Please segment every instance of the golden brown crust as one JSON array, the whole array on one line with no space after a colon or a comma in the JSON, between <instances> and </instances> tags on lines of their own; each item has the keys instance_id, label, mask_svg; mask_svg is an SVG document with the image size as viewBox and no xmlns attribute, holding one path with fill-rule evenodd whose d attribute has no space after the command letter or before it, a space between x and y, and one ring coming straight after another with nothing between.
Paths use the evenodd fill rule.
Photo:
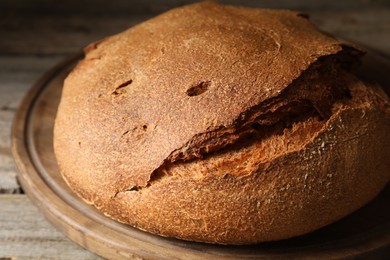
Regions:
<instances>
[{"instance_id":1,"label":"golden brown crust","mask_svg":"<svg viewBox=\"0 0 390 260\"><path fill-rule=\"evenodd\" d=\"M390 179L390 165L383 156L390 153L390 144L385 135L390 129L389 101L376 87L367 86L341 69L343 45L334 39L319 32L308 20L293 12L243 8L219 5L214 3L200 3L176 9L86 48L86 57L66 79L54 130L54 148L62 174L73 190L81 197L115 219L161 235L214 243L244 244L281 239L306 233L339 219L372 199Z\"/></svg>"}]
</instances>

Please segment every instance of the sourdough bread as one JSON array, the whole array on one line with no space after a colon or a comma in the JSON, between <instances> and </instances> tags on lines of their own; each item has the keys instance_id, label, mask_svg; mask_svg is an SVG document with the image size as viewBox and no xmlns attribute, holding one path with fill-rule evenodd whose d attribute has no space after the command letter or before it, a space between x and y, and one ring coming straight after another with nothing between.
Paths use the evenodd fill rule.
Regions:
<instances>
[{"instance_id":1,"label":"sourdough bread","mask_svg":"<svg viewBox=\"0 0 390 260\"><path fill-rule=\"evenodd\" d=\"M243 8L204 2L177 8L120 33L88 46L85 50L85 57L70 74L65 81L54 129L54 149L61 172L71 188L88 203L95 205L101 212L119 221L156 234L201 242L229 244L247 244L282 239L307 233L340 219L374 198L390 179L390 139L386 136L390 131L390 107L388 98L379 87L362 82L349 71L362 53L321 32L303 15L290 11Z\"/></svg>"}]
</instances>

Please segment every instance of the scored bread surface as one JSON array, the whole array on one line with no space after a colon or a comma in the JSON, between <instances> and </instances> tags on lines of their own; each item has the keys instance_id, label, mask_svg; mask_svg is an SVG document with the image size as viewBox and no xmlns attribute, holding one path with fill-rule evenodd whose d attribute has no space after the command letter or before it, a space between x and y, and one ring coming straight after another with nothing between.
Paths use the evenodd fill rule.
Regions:
<instances>
[{"instance_id":1,"label":"scored bread surface","mask_svg":"<svg viewBox=\"0 0 390 260\"><path fill-rule=\"evenodd\" d=\"M66 79L55 123L54 136L54 149L61 172L69 185L80 197L114 219L157 234L210 243L245 244L282 239L310 232L334 221L357 209L373 198L386 184L390 177L390 165L386 156L390 151L390 143L385 136L390 130L390 111L388 99L380 88L362 82L344 69L358 52L316 29L306 17L294 12L224 6L214 3L199 3L175 9L87 47L85 57Z\"/></svg>"}]
</instances>

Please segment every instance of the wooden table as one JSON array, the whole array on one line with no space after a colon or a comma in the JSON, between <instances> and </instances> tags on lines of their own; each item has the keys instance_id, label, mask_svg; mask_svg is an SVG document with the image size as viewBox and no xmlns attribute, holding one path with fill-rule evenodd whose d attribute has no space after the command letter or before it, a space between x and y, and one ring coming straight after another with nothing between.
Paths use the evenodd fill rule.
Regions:
<instances>
[{"instance_id":1,"label":"wooden table","mask_svg":"<svg viewBox=\"0 0 390 260\"><path fill-rule=\"evenodd\" d=\"M42 0L34 1L22 0L24 1L0 1L0 8L0 259L48 258L63 259L99 259L99 257L85 250L65 237L48 223L24 194L18 182L11 152L10 134L13 117L21 100L33 83L46 71L67 56L77 51L90 42L121 31L154 15L185 2L177 0L165 1L149 0L142 3L122 0L110 1L110 7L103 4L107 1L99 0L89 5L84 1L74 0L59 4L51 5L49 1ZM337 36L361 43L390 56L390 4L383 1L325 1L320 3L308 0L291 1L282 0L278 1L262 1L258 3L251 1L243 1L247 5L300 10L306 12L319 27ZM225 1L234 4L240 1Z\"/></svg>"}]
</instances>

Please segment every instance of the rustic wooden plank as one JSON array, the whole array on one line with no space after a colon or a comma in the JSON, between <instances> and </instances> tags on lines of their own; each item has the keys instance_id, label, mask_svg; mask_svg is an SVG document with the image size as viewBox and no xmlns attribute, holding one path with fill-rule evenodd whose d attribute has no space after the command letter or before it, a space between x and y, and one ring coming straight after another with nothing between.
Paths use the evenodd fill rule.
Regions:
<instances>
[{"instance_id":1,"label":"rustic wooden plank","mask_svg":"<svg viewBox=\"0 0 390 260\"><path fill-rule=\"evenodd\" d=\"M323 11L310 13L313 21L318 27L338 37L350 40L355 42L360 43L373 49L378 50L386 54L390 54L390 8L385 8L383 9L377 9L357 10L345 12L335 12Z\"/></svg>"},{"instance_id":2,"label":"rustic wooden plank","mask_svg":"<svg viewBox=\"0 0 390 260\"><path fill-rule=\"evenodd\" d=\"M0 56L0 111L15 111L17 108L21 100L27 91L38 78L41 77L44 72L64 58L64 55L57 55L53 56Z\"/></svg>"},{"instance_id":3,"label":"rustic wooden plank","mask_svg":"<svg viewBox=\"0 0 390 260\"><path fill-rule=\"evenodd\" d=\"M47 222L25 195L0 195L0 259L6 258L17 259L100 259L99 257L82 248L65 237Z\"/></svg>"},{"instance_id":4,"label":"rustic wooden plank","mask_svg":"<svg viewBox=\"0 0 390 260\"><path fill-rule=\"evenodd\" d=\"M74 53L91 42L102 38L108 35L117 33L152 16L150 15L121 15L117 16L109 15L77 15L73 14L65 15L41 14L28 14L24 15L4 14L0 16L0 55L32 55L65 54ZM345 37L350 39L384 51L390 53L390 45L388 44L390 37L390 8L378 9L370 9L362 9L345 12L341 11L331 11L307 10L314 22L322 29L341 37Z\"/></svg>"},{"instance_id":5,"label":"rustic wooden plank","mask_svg":"<svg viewBox=\"0 0 390 260\"><path fill-rule=\"evenodd\" d=\"M59 54L69 54L78 51L89 43L124 30L146 19L151 16L140 15L118 16L107 15L105 16L85 15L60 15L58 16L50 14L41 15L35 14L18 15L12 14L4 14L0 16L0 55L36 55Z\"/></svg>"},{"instance_id":6,"label":"rustic wooden plank","mask_svg":"<svg viewBox=\"0 0 390 260\"><path fill-rule=\"evenodd\" d=\"M11 194L20 193L21 189L19 183L17 182L15 168L14 168L12 156L0 154L0 173L1 177L0 186L0 194ZM8 154L8 149L7 152Z\"/></svg>"},{"instance_id":7,"label":"rustic wooden plank","mask_svg":"<svg viewBox=\"0 0 390 260\"><path fill-rule=\"evenodd\" d=\"M64 57L62 56L39 57L35 56L26 57L24 56L17 57L7 56L2 56L0 59L0 130L0 193L20 193L20 186L16 178L16 172L11 153L11 143L10 139L12 123L16 110L23 97L35 81L47 70Z\"/></svg>"},{"instance_id":8,"label":"rustic wooden plank","mask_svg":"<svg viewBox=\"0 0 390 260\"><path fill-rule=\"evenodd\" d=\"M20 193L20 187L16 180L16 173L13 160L11 154L10 143L11 123L13 118L14 112L12 111L4 111L0 110L0 193Z\"/></svg>"}]
</instances>

